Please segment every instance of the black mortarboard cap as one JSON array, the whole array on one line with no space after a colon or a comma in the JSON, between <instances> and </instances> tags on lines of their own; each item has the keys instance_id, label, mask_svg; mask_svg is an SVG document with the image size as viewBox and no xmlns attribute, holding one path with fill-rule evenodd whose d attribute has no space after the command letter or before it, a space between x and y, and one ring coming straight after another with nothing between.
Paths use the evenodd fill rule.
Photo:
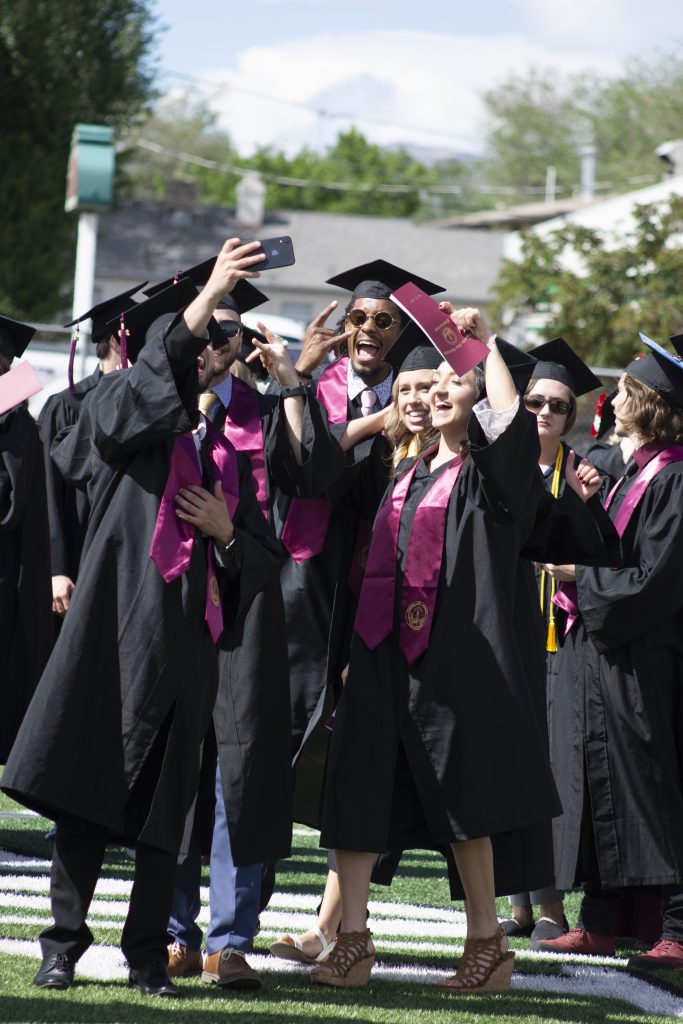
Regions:
<instances>
[{"instance_id":1,"label":"black mortarboard cap","mask_svg":"<svg viewBox=\"0 0 683 1024\"><path fill-rule=\"evenodd\" d=\"M401 364L398 370L398 373L406 372L416 370L432 370L437 369L444 359L441 353L430 343L417 345L410 351Z\"/></svg>"},{"instance_id":2,"label":"black mortarboard cap","mask_svg":"<svg viewBox=\"0 0 683 1024\"><path fill-rule=\"evenodd\" d=\"M70 327L92 318L91 341L95 343L108 339L113 334L117 334L118 329L112 331L111 322L121 314L127 312L137 304L132 298L136 292L143 288L147 281L99 303L69 323L63 326Z\"/></svg>"},{"instance_id":3,"label":"black mortarboard cap","mask_svg":"<svg viewBox=\"0 0 683 1024\"><path fill-rule=\"evenodd\" d=\"M15 358L19 358L23 353L36 332L36 328L5 316L0 316L0 353L7 359L11 361Z\"/></svg>"},{"instance_id":4,"label":"black mortarboard cap","mask_svg":"<svg viewBox=\"0 0 683 1024\"><path fill-rule=\"evenodd\" d=\"M683 347L683 335L672 336L671 340L676 350L676 354L671 353L640 332L641 341L651 350L649 354L635 360L626 367L626 373L650 387L670 404L678 408L683 408Z\"/></svg>"},{"instance_id":5,"label":"black mortarboard cap","mask_svg":"<svg viewBox=\"0 0 683 1024\"><path fill-rule=\"evenodd\" d=\"M352 292L352 299L361 298L390 299L391 293L403 285L412 282L429 295L445 291L444 287L434 283L382 259L378 259L368 263L351 268L328 279L326 283Z\"/></svg>"},{"instance_id":6,"label":"black mortarboard cap","mask_svg":"<svg viewBox=\"0 0 683 1024\"><path fill-rule=\"evenodd\" d=\"M125 313L126 344L128 357L134 362L143 346L148 331L156 319L168 313L177 313L186 307L197 296L197 290L190 278L181 278L177 284L164 289L145 301L140 303ZM120 319L116 317L107 323L111 334L118 336Z\"/></svg>"},{"instance_id":7,"label":"black mortarboard cap","mask_svg":"<svg viewBox=\"0 0 683 1024\"><path fill-rule=\"evenodd\" d=\"M510 372L518 392L522 394L526 391L529 382L535 374L537 361L531 353L523 351L499 336L496 336L496 343L499 351Z\"/></svg>"},{"instance_id":8,"label":"black mortarboard cap","mask_svg":"<svg viewBox=\"0 0 683 1024\"><path fill-rule=\"evenodd\" d=\"M247 280L243 279L238 281L231 292L226 294L217 304L217 308L231 309L241 315L263 304L268 301L268 297ZM146 290L144 294L151 297L183 278L190 278L197 287L201 288L206 284L213 270L217 256L213 257L193 267L180 271L174 276Z\"/></svg>"},{"instance_id":9,"label":"black mortarboard cap","mask_svg":"<svg viewBox=\"0 0 683 1024\"><path fill-rule=\"evenodd\" d=\"M549 342L530 350L529 354L537 360L531 379L546 379L555 380L565 385L577 398L603 385L601 381L563 338L559 337Z\"/></svg>"}]
</instances>

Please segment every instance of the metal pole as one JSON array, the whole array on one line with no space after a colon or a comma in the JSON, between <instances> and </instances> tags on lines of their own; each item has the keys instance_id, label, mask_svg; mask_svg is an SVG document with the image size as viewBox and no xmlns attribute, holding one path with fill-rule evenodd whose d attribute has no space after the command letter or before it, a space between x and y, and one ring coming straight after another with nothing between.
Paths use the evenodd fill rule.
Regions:
<instances>
[{"instance_id":1,"label":"metal pole","mask_svg":"<svg viewBox=\"0 0 683 1024\"><path fill-rule=\"evenodd\" d=\"M545 198L545 203L550 203L555 200L556 188L556 166L549 165L546 169Z\"/></svg>"},{"instance_id":2,"label":"metal pole","mask_svg":"<svg viewBox=\"0 0 683 1024\"><path fill-rule=\"evenodd\" d=\"M72 315L72 320L94 305L94 291L98 220L98 214L93 212L82 212L79 214ZM85 376L86 362L91 333L91 321L87 320L81 327L75 364L79 369L78 377Z\"/></svg>"}]
</instances>

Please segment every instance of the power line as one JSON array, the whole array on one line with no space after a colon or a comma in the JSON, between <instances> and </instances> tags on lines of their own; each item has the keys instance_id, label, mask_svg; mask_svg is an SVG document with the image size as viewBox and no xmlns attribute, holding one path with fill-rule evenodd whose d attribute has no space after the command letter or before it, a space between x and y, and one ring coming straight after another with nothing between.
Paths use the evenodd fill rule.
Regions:
<instances>
[{"instance_id":1,"label":"power line","mask_svg":"<svg viewBox=\"0 0 683 1024\"><path fill-rule=\"evenodd\" d=\"M200 77L167 69L160 69L163 75L192 83L206 86L216 92L233 92L273 103L298 109L325 119L366 122L424 134L432 137L452 140L464 144L479 146L481 141L471 136L419 125L398 122L375 115L339 112L304 102L264 93L256 90L227 83L216 83Z\"/></svg>"},{"instance_id":2,"label":"power line","mask_svg":"<svg viewBox=\"0 0 683 1024\"><path fill-rule=\"evenodd\" d=\"M256 173L264 182L298 188L312 187L332 191L363 193L406 194L418 192L431 196L458 196L466 192L492 196L507 197L523 194L533 196L545 194L545 186L529 186L522 188L471 184L465 187L457 185L383 184L324 181L279 175L248 166L218 161L173 149L144 138L128 141L132 145L150 152L176 161L240 177L248 173ZM635 183L642 184L646 181L655 180L655 176L639 176L628 180L627 184ZM601 191L609 191L615 183L601 182L595 185ZM556 189L559 194L573 195L574 189Z\"/></svg>"}]
</instances>

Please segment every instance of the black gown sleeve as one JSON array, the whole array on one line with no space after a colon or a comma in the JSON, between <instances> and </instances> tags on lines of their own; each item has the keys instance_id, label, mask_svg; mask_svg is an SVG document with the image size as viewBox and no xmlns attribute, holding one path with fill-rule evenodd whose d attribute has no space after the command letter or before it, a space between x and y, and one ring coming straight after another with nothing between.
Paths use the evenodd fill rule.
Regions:
<instances>
[{"instance_id":1,"label":"black gown sleeve","mask_svg":"<svg viewBox=\"0 0 683 1024\"><path fill-rule=\"evenodd\" d=\"M618 566L621 561L621 547L620 540L613 523L597 495L585 502L566 484L562 493L556 500L546 489L540 497L533 529L522 550L522 555L534 561L562 565L569 564Z\"/></svg>"},{"instance_id":2,"label":"black gown sleeve","mask_svg":"<svg viewBox=\"0 0 683 1024\"><path fill-rule=\"evenodd\" d=\"M517 519L528 513L530 502L539 501L544 488L538 465L540 446L535 416L531 415L520 400L518 409L509 425L494 441L488 443L481 425L474 414L469 418L468 431L471 457L477 472L470 487L470 498L478 505L485 508L494 520Z\"/></svg>"},{"instance_id":3,"label":"black gown sleeve","mask_svg":"<svg viewBox=\"0 0 683 1024\"><path fill-rule=\"evenodd\" d=\"M69 543L64 515L64 511L68 504L68 485L51 457L51 447L54 440L62 430L72 425L74 421L60 396L54 396L45 403L39 418L41 438L43 445L45 474L46 480L52 575L70 575Z\"/></svg>"},{"instance_id":4,"label":"black gown sleeve","mask_svg":"<svg viewBox=\"0 0 683 1024\"><path fill-rule=\"evenodd\" d=\"M585 626L598 651L605 652L655 628L683 607L683 474L679 471L668 472L664 470L650 484L634 517L637 521L637 542L629 552L626 533L624 537L624 567L617 569L583 567L577 566L578 603Z\"/></svg>"},{"instance_id":5,"label":"black gown sleeve","mask_svg":"<svg viewBox=\"0 0 683 1024\"><path fill-rule=\"evenodd\" d=\"M0 415L0 533L15 529L21 521L31 494L34 474L38 464L42 459L39 434L35 423L25 406L18 406Z\"/></svg>"},{"instance_id":6,"label":"black gown sleeve","mask_svg":"<svg viewBox=\"0 0 683 1024\"><path fill-rule=\"evenodd\" d=\"M269 475L274 484L286 495L304 498L317 497L325 493L342 472L344 467L344 455L329 426L326 412L311 391L306 390L302 430L302 466L297 464L289 442L282 397L279 399L269 418L264 439L264 447Z\"/></svg>"},{"instance_id":7,"label":"black gown sleeve","mask_svg":"<svg viewBox=\"0 0 683 1024\"><path fill-rule=\"evenodd\" d=\"M106 375L99 384L97 403L88 403L94 444L104 462L115 462L126 458L141 449L173 436L191 431L198 420L198 381L196 359L206 346L207 342L192 335L180 314L161 316L148 331L146 341L134 366L128 370Z\"/></svg>"}]
</instances>

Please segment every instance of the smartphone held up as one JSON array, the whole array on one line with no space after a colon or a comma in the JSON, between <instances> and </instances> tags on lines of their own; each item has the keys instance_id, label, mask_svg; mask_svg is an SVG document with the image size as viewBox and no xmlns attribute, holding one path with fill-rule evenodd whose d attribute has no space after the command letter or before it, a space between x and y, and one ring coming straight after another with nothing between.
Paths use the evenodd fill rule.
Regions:
<instances>
[{"instance_id":1,"label":"smartphone held up","mask_svg":"<svg viewBox=\"0 0 683 1024\"><path fill-rule=\"evenodd\" d=\"M289 266L295 263L294 251L291 236L280 236L261 240L260 247L253 250L252 255L265 254L265 259L256 264L254 269L260 271Z\"/></svg>"}]
</instances>

